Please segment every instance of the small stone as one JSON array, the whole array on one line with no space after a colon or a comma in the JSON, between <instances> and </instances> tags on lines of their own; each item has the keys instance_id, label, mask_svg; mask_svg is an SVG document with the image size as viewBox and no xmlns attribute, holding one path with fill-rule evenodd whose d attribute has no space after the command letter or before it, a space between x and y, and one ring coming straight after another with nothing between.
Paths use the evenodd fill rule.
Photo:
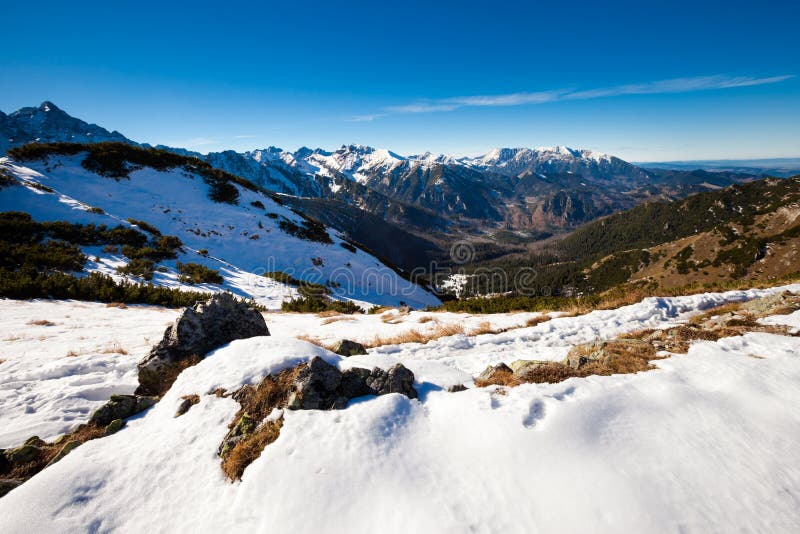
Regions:
<instances>
[{"instance_id":1,"label":"small stone","mask_svg":"<svg viewBox=\"0 0 800 534\"><path fill-rule=\"evenodd\" d=\"M24 445L6 452L6 456L11 463L25 463L35 460L41 453L41 449L34 445Z\"/></svg>"},{"instance_id":2,"label":"small stone","mask_svg":"<svg viewBox=\"0 0 800 534\"><path fill-rule=\"evenodd\" d=\"M107 403L102 406L95 411L90 418L90 423L100 426L106 426L116 419L124 419L134 414L137 406L137 397L134 395L112 395Z\"/></svg>"},{"instance_id":3,"label":"small stone","mask_svg":"<svg viewBox=\"0 0 800 534\"><path fill-rule=\"evenodd\" d=\"M90 423L100 426L106 426L116 419L125 419L141 412L154 405L158 401L157 397L132 395L112 395L107 403L94 412L90 419Z\"/></svg>"},{"instance_id":4,"label":"small stone","mask_svg":"<svg viewBox=\"0 0 800 534\"><path fill-rule=\"evenodd\" d=\"M461 384L456 384L448 387L447 390L448 392L453 393L458 392L465 391L468 389L465 385Z\"/></svg>"},{"instance_id":5,"label":"small stone","mask_svg":"<svg viewBox=\"0 0 800 534\"><path fill-rule=\"evenodd\" d=\"M182 397L182 400L176 412L175 417L178 417L188 412L191 407L199 402L199 396L195 394Z\"/></svg>"},{"instance_id":6,"label":"small stone","mask_svg":"<svg viewBox=\"0 0 800 534\"><path fill-rule=\"evenodd\" d=\"M123 419L115 419L108 424L105 428L105 435L107 436L113 434L117 432L124 427L125 423Z\"/></svg>"},{"instance_id":7,"label":"small stone","mask_svg":"<svg viewBox=\"0 0 800 534\"><path fill-rule=\"evenodd\" d=\"M346 339L344 339L337 342L331 349L332 352L344 356L364 355L368 353L362 344Z\"/></svg>"},{"instance_id":8,"label":"small stone","mask_svg":"<svg viewBox=\"0 0 800 534\"><path fill-rule=\"evenodd\" d=\"M69 440L62 448L50 461L47 465L47 467L59 461L70 452L82 444L80 441L74 440Z\"/></svg>"},{"instance_id":9,"label":"small stone","mask_svg":"<svg viewBox=\"0 0 800 534\"><path fill-rule=\"evenodd\" d=\"M513 370L508 366L504 363L501 362L493 366L488 366L478 377L478 379L487 381L492 379L497 373L504 373L513 374Z\"/></svg>"},{"instance_id":10,"label":"small stone","mask_svg":"<svg viewBox=\"0 0 800 534\"><path fill-rule=\"evenodd\" d=\"M46 445L46 442L37 436L33 436L29 438L24 442L24 445L32 445L37 447L41 447Z\"/></svg>"},{"instance_id":11,"label":"small stone","mask_svg":"<svg viewBox=\"0 0 800 534\"><path fill-rule=\"evenodd\" d=\"M593 361L595 361L602 357L602 349L603 343L595 342L574 346L569 352L563 363L568 366L574 369L578 369Z\"/></svg>"}]
</instances>

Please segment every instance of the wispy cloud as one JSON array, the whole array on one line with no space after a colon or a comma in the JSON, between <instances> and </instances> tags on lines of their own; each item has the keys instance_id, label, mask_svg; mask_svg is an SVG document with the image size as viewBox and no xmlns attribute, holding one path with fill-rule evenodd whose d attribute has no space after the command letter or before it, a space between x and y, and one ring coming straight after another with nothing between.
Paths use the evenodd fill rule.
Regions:
<instances>
[{"instance_id":1,"label":"wispy cloud","mask_svg":"<svg viewBox=\"0 0 800 534\"><path fill-rule=\"evenodd\" d=\"M375 114L357 115L344 120L347 122L369 122L383 117L387 115L386 113L379 113Z\"/></svg>"},{"instance_id":2,"label":"wispy cloud","mask_svg":"<svg viewBox=\"0 0 800 534\"><path fill-rule=\"evenodd\" d=\"M478 95L419 101L385 108L382 113L352 117L347 121L356 122L367 122L393 114L404 114L448 112L467 107L493 107L538 104L569 100L581 100L629 95L637 95L679 93L736 88L779 83L794 77L794 75L784 75L768 77L736 76L708 76L679 78L636 84L631 84L589 89L563 89L533 92L522 92L494 95Z\"/></svg>"}]
</instances>

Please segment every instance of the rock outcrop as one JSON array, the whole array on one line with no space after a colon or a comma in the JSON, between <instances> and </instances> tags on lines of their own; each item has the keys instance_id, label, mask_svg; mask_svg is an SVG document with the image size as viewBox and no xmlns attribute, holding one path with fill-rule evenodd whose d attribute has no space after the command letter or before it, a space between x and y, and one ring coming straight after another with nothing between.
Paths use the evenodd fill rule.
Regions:
<instances>
[{"instance_id":1,"label":"rock outcrop","mask_svg":"<svg viewBox=\"0 0 800 534\"><path fill-rule=\"evenodd\" d=\"M284 409L295 410L328 410L344 408L350 399L367 395L381 395L391 393L399 393L411 398L417 398L417 393L413 386L414 374L399 363L388 370L357 368L348 369L343 372L320 357L316 357L294 367L266 377L257 385L247 385L231 395L233 399L240 403L241 409L229 426L230 430L219 446L218 453L222 460L222 471L232 480L240 479L247 466L260 455L264 448L279 437L284 418Z\"/></svg>"},{"instance_id":2,"label":"rock outcrop","mask_svg":"<svg viewBox=\"0 0 800 534\"><path fill-rule=\"evenodd\" d=\"M391 393L400 393L410 398L417 398L417 391L413 388L414 374L402 365L398 364L386 371L379 368L369 370L361 368L349 369L343 372L320 357L316 357L302 365L293 382L287 401L287 408L292 409L343 409L350 399L367 395L381 395Z\"/></svg>"},{"instance_id":3,"label":"rock outcrop","mask_svg":"<svg viewBox=\"0 0 800 534\"><path fill-rule=\"evenodd\" d=\"M136 395L150 395L159 396L166 392L182 370L196 363L211 350L235 340L269 335L269 331L261 314L244 303L236 300L230 294L221 293L215 295L207 301L186 309L176 321L168 327L162 339L139 364L139 386L136 391Z\"/></svg>"}]
</instances>

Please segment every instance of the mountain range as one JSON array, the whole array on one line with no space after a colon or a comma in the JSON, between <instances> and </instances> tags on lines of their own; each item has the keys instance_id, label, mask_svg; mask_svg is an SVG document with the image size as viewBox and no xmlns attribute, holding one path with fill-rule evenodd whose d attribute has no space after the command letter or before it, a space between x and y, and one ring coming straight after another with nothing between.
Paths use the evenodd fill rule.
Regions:
<instances>
[{"instance_id":1,"label":"mountain range","mask_svg":"<svg viewBox=\"0 0 800 534\"><path fill-rule=\"evenodd\" d=\"M460 157L427 153L405 157L389 150L360 145L345 145L333 151L303 147L293 152L274 147L244 152L226 151L203 154L173 147L156 146L165 150L202 159L214 167L246 179L270 191L288 195L285 202L336 228L400 265L410 268L434 255L419 252L446 249L453 236L494 237L510 231L518 238L534 240L572 230L584 223L653 200L670 200L754 179L753 173L643 168L610 155L560 146L533 148L498 148L478 157ZM142 147L151 146L133 141L121 134L73 117L49 101L37 107L27 107L9 114L0 113L0 151L28 143L116 141ZM415 241L406 253L385 245L388 235L394 243ZM363 227L368 221L372 225L367 233Z\"/></svg>"}]
</instances>

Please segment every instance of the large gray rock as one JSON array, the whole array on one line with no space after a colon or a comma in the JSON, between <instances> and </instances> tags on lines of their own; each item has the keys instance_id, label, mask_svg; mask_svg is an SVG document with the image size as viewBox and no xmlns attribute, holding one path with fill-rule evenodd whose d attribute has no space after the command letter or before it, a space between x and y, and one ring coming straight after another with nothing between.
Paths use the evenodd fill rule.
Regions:
<instances>
[{"instance_id":1,"label":"large gray rock","mask_svg":"<svg viewBox=\"0 0 800 534\"><path fill-rule=\"evenodd\" d=\"M367 380L371 374L370 369L360 368L353 368L347 370L342 373L342 380L341 378L339 393L341 397L347 400L367 395L376 395L376 392L366 385Z\"/></svg>"},{"instance_id":2,"label":"large gray rock","mask_svg":"<svg viewBox=\"0 0 800 534\"><path fill-rule=\"evenodd\" d=\"M776 314L788 314L800 308L800 295L796 295L786 290L785 292L751 300L742 304L740 308L743 311L754 315L757 317L763 317Z\"/></svg>"},{"instance_id":3,"label":"large gray rock","mask_svg":"<svg viewBox=\"0 0 800 534\"><path fill-rule=\"evenodd\" d=\"M378 395L393 393L401 393L412 399L417 398L417 391L413 388L414 378L414 373L402 365L398 363L387 371L377 368L373 369L366 381L366 385Z\"/></svg>"},{"instance_id":4,"label":"large gray rock","mask_svg":"<svg viewBox=\"0 0 800 534\"><path fill-rule=\"evenodd\" d=\"M139 364L139 386L135 392L140 395L161 395L167 391L181 370L195 363L213 349L238 339L269 335L265 320L259 312L236 300L228 293L215 294L211 299L186 309L176 321L168 327L162 339Z\"/></svg>"},{"instance_id":5,"label":"large gray rock","mask_svg":"<svg viewBox=\"0 0 800 534\"><path fill-rule=\"evenodd\" d=\"M320 357L315 357L301 368L293 384L294 389L290 394L288 400L288 407L292 409L320 409L325 410L334 408L338 397L342 374L337 367L330 364Z\"/></svg>"},{"instance_id":6,"label":"large gray rock","mask_svg":"<svg viewBox=\"0 0 800 534\"><path fill-rule=\"evenodd\" d=\"M370 370L359 368L350 369L343 372L320 357L315 357L301 368L292 385L292 390L288 396L286 405L290 409L343 409L350 399L367 395L381 395L391 393L401 393L410 398L417 398L417 391L413 388L414 374L399 363L387 371L377 368Z\"/></svg>"}]
</instances>

